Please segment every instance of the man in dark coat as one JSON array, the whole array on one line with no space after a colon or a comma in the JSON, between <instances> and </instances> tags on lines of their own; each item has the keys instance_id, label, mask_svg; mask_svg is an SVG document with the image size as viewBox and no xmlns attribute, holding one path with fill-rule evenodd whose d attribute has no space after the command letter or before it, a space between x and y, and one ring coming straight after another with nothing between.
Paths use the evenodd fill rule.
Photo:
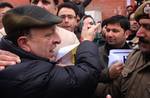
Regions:
<instances>
[{"instance_id":1,"label":"man in dark coat","mask_svg":"<svg viewBox=\"0 0 150 98\"><path fill-rule=\"evenodd\" d=\"M9 11L4 15L3 20L3 24L7 35L1 39L0 46L1 49L9 51L18 55L21 59L21 63L17 64L13 66L8 66L3 70L0 71L0 87L1 97L6 98L11 98L9 97L16 98L61 98L59 97L68 98L87 98L91 96L97 85L98 77L100 73L100 69L98 57L98 50L96 45L92 41L95 35L96 34L92 32L99 26L97 25L90 29L91 30L85 29L87 31L82 34L84 39L77 49L76 64L75 66L71 66L61 67L57 65L57 62L55 62L55 49L56 45L60 43L61 41L59 37L55 31L55 25L61 22L61 18L52 14L45 10L39 7L35 6L30 6L26 6L18 7Z\"/></svg>"}]
</instances>

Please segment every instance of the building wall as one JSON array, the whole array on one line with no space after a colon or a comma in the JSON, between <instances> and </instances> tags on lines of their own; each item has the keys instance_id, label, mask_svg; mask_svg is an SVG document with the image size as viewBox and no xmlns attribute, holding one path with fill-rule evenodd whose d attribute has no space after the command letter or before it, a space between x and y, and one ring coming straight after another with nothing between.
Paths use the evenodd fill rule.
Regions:
<instances>
[{"instance_id":1,"label":"building wall","mask_svg":"<svg viewBox=\"0 0 150 98\"><path fill-rule=\"evenodd\" d=\"M97 10L101 11L102 15L102 19L104 19L117 14L125 15L126 12L125 11L127 4L127 0L92 0L91 4L85 9L88 10ZM132 5L134 5L134 0L130 0Z\"/></svg>"},{"instance_id":2,"label":"building wall","mask_svg":"<svg viewBox=\"0 0 150 98\"><path fill-rule=\"evenodd\" d=\"M102 16L102 20L103 19L107 18L116 14L120 14L125 15L126 1L128 0L92 0L92 1L88 6L86 9L87 10L96 10L101 11ZM6 1L11 2L14 6L18 6L22 5L29 4L29 0L0 0L1 1ZM130 0L132 4L134 4L134 0ZM62 0L58 0L61 2L62 2Z\"/></svg>"},{"instance_id":3,"label":"building wall","mask_svg":"<svg viewBox=\"0 0 150 98\"><path fill-rule=\"evenodd\" d=\"M17 6L29 4L29 0L0 0L0 2L10 2L13 6Z\"/></svg>"}]
</instances>

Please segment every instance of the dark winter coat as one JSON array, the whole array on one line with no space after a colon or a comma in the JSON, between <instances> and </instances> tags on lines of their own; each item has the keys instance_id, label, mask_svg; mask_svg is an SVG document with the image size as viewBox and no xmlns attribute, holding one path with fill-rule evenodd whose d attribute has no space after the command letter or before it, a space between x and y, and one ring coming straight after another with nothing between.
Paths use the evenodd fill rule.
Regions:
<instances>
[{"instance_id":1,"label":"dark winter coat","mask_svg":"<svg viewBox=\"0 0 150 98\"><path fill-rule=\"evenodd\" d=\"M48 59L42 58L27 52L17 47L9 41L3 38L2 39L0 43L0 48L14 53L21 57L21 63L17 64L13 66L9 66L5 69L1 71L0 72L0 93L1 98L87 98L91 96L95 89L97 85L98 81L98 77L100 73L99 59L97 46L91 42L89 41L85 41L80 44L77 51L76 61L76 65L74 66L61 67L57 66L55 62L49 62Z\"/></svg>"}]
</instances>

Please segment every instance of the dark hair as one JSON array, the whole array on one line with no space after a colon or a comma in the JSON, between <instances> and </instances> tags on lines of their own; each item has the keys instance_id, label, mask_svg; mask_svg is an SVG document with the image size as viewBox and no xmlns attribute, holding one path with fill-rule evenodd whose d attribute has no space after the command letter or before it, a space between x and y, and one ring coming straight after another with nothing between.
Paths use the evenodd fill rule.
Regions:
<instances>
[{"instance_id":1,"label":"dark hair","mask_svg":"<svg viewBox=\"0 0 150 98\"><path fill-rule=\"evenodd\" d=\"M125 8L128 9L130 7L134 8L133 9L135 8L131 5L129 5Z\"/></svg>"},{"instance_id":2,"label":"dark hair","mask_svg":"<svg viewBox=\"0 0 150 98\"><path fill-rule=\"evenodd\" d=\"M78 32L81 32L82 31L83 23L84 20L89 17L93 20L93 21L95 25L95 21L94 18L90 15L84 15L80 21L78 27Z\"/></svg>"},{"instance_id":3,"label":"dark hair","mask_svg":"<svg viewBox=\"0 0 150 98\"><path fill-rule=\"evenodd\" d=\"M0 8L9 7L9 8L13 8L13 7L10 3L6 2L0 2Z\"/></svg>"},{"instance_id":4,"label":"dark hair","mask_svg":"<svg viewBox=\"0 0 150 98\"><path fill-rule=\"evenodd\" d=\"M112 24L118 24L116 23L120 24L121 28L123 28L125 31L130 29L130 23L128 19L127 18L127 17L120 15L115 15L117 16L113 16L109 18L108 18L105 24L105 25Z\"/></svg>"},{"instance_id":5,"label":"dark hair","mask_svg":"<svg viewBox=\"0 0 150 98\"><path fill-rule=\"evenodd\" d=\"M55 5L58 5L59 1L58 0L54 0Z\"/></svg>"},{"instance_id":6,"label":"dark hair","mask_svg":"<svg viewBox=\"0 0 150 98\"><path fill-rule=\"evenodd\" d=\"M107 25L107 23L108 17L106 20L105 18L102 22L101 26L102 28Z\"/></svg>"},{"instance_id":7,"label":"dark hair","mask_svg":"<svg viewBox=\"0 0 150 98\"><path fill-rule=\"evenodd\" d=\"M73 9L77 17L78 13L78 8L74 3L70 2L65 2L61 4L58 6L57 16L59 12L62 8L68 8Z\"/></svg>"},{"instance_id":8,"label":"dark hair","mask_svg":"<svg viewBox=\"0 0 150 98\"><path fill-rule=\"evenodd\" d=\"M131 16L131 15L135 13L134 12L130 12L132 13L129 13L127 17L128 19L129 21Z\"/></svg>"},{"instance_id":9,"label":"dark hair","mask_svg":"<svg viewBox=\"0 0 150 98\"><path fill-rule=\"evenodd\" d=\"M28 29L19 30L11 32L13 34L8 36L7 34L6 37L7 39L11 41L16 45L18 46L17 39L21 36L26 36L31 34L30 29L31 28L26 28Z\"/></svg>"},{"instance_id":10,"label":"dark hair","mask_svg":"<svg viewBox=\"0 0 150 98\"><path fill-rule=\"evenodd\" d=\"M81 34L83 26L83 22L87 17L88 19L88 17L92 19L95 25L95 21L94 18L90 15L84 15L80 21L79 22L78 26L76 26L75 31L75 33L78 39L80 39Z\"/></svg>"},{"instance_id":11,"label":"dark hair","mask_svg":"<svg viewBox=\"0 0 150 98\"><path fill-rule=\"evenodd\" d=\"M53 0L56 6L57 4L58 6L59 0ZM31 3L31 0L28 1Z\"/></svg>"}]
</instances>

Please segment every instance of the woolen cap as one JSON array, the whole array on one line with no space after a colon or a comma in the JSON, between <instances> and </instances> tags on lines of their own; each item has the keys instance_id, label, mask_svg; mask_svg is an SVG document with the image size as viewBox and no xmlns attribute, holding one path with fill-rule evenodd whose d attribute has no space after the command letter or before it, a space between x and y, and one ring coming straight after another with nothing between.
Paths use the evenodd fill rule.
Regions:
<instances>
[{"instance_id":1,"label":"woolen cap","mask_svg":"<svg viewBox=\"0 0 150 98\"><path fill-rule=\"evenodd\" d=\"M8 36L11 35L17 31L26 29L42 27L46 27L50 26L49 27L59 23L63 20L61 18L50 13L46 10L37 6L31 5L27 5L25 6L17 7L8 11L4 16L2 20L5 30Z\"/></svg>"},{"instance_id":2,"label":"woolen cap","mask_svg":"<svg viewBox=\"0 0 150 98\"><path fill-rule=\"evenodd\" d=\"M139 19L143 18L150 19L150 1L147 1L145 2L141 5L139 6L135 12L135 16L134 16L137 21L139 21Z\"/></svg>"}]
</instances>

